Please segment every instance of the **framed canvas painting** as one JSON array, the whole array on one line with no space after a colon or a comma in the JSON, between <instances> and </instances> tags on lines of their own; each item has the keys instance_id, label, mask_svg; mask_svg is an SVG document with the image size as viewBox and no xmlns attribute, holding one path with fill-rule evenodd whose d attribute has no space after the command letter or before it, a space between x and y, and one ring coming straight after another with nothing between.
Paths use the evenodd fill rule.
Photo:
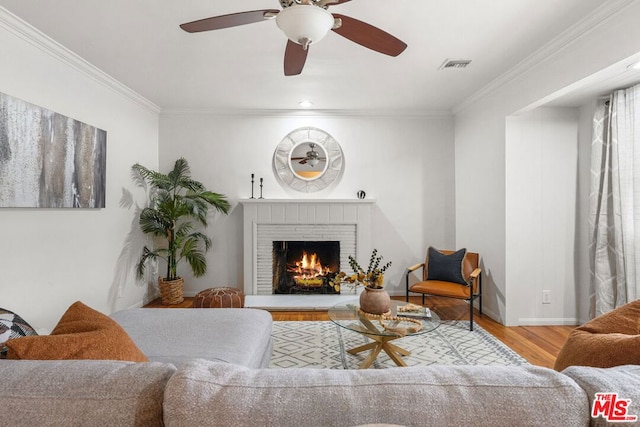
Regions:
<instances>
[{"instance_id":1,"label":"framed canvas painting","mask_svg":"<svg viewBox=\"0 0 640 427\"><path fill-rule=\"evenodd\" d=\"M106 131L5 94L0 93L0 207L75 208L105 208L106 174Z\"/></svg>"}]
</instances>

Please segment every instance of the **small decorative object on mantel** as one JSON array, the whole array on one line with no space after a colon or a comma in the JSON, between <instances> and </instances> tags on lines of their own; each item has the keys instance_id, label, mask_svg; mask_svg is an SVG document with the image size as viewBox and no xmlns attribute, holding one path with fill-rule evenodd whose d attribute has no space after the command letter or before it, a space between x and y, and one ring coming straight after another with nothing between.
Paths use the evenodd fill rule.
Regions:
<instances>
[{"instance_id":1,"label":"small decorative object on mantel","mask_svg":"<svg viewBox=\"0 0 640 427\"><path fill-rule=\"evenodd\" d=\"M263 179L261 176L260 181L260 195L259 199L263 199Z\"/></svg>"},{"instance_id":2,"label":"small decorative object on mantel","mask_svg":"<svg viewBox=\"0 0 640 427\"><path fill-rule=\"evenodd\" d=\"M171 173L165 174L151 170L139 164L135 164L132 168L148 183L150 194L149 206L140 211L139 224L144 233L153 235L158 238L152 248L144 246L136 270L138 279L144 278L147 261L155 260L159 258L165 260L167 264L166 276L157 279L163 305L180 304L183 300L183 279L177 275L177 266L182 259L187 261L195 277L203 276L207 270L205 254L211 246L211 239L203 233L195 229L194 221L203 227L207 227L207 217L210 206L219 212L227 214L231 206L224 195L206 190L203 184L191 178L189 165L185 159L180 158L176 162Z\"/></svg>"},{"instance_id":3,"label":"small decorative object on mantel","mask_svg":"<svg viewBox=\"0 0 640 427\"><path fill-rule=\"evenodd\" d=\"M365 191L361 190L357 192L357 195L358 199L365 199L366 195Z\"/></svg>"},{"instance_id":4,"label":"small decorative object on mantel","mask_svg":"<svg viewBox=\"0 0 640 427\"><path fill-rule=\"evenodd\" d=\"M360 309L364 312L374 314L383 314L389 312L390 308L390 297L384 288L384 272L392 265L391 261L381 266L383 257L378 255L377 249L373 249L370 259L368 267L366 271L360 266L353 256L349 256L349 263L354 273L351 277L343 273L338 274L345 282L349 283L364 284L364 290L360 295Z\"/></svg>"},{"instance_id":5,"label":"small decorative object on mantel","mask_svg":"<svg viewBox=\"0 0 640 427\"><path fill-rule=\"evenodd\" d=\"M251 195L250 199L254 199L254 176L255 176L253 172L251 175Z\"/></svg>"}]
</instances>

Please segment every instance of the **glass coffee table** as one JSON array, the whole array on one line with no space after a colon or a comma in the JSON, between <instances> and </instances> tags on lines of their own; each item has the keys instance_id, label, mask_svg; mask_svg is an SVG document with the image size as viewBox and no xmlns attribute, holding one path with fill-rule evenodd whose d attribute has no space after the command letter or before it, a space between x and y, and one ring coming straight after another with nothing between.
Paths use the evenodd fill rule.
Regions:
<instances>
[{"instance_id":1,"label":"glass coffee table","mask_svg":"<svg viewBox=\"0 0 640 427\"><path fill-rule=\"evenodd\" d=\"M410 318L415 322L404 320L386 320L377 318L377 316L365 314L359 310L359 300L354 300L349 302L337 304L329 309L328 314L330 320L341 327L358 333L370 338L373 342L348 350L349 353L355 355L364 351L371 350L358 369L365 369L371 366L381 351L385 352L394 362L398 366L407 366L401 356L409 356L410 352L390 342L407 336L418 335L435 330L441 323L439 316L431 311L431 318ZM406 302L392 300L389 317L396 318L398 313L398 307L406 305ZM420 329L416 331L419 323Z\"/></svg>"}]
</instances>

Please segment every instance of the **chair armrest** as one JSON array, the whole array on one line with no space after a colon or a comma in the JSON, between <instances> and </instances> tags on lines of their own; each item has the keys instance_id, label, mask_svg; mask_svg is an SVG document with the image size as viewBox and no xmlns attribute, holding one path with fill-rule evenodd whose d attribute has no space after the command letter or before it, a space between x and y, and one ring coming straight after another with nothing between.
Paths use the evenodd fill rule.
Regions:
<instances>
[{"instance_id":1,"label":"chair armrest","mask_svg":"<svg viewBox=\"0 0 640 427\"><path fill-rule=\"evenodd\" d=\"M481 269L480 268L476 268L470 275L469 277L472 279L476 279L481 273Z\"/></svg>"},{"instance_id":2,"label":"chair armrest","mask_svg":"<svg viewBox=\"0 0 640 427\"><path fill-rule=\"evenodd\" d=\"M407 268L408 273L412 272L420 268L422 268L424 267L424 263L420 263Z\"/></svg>"}]
</instances>

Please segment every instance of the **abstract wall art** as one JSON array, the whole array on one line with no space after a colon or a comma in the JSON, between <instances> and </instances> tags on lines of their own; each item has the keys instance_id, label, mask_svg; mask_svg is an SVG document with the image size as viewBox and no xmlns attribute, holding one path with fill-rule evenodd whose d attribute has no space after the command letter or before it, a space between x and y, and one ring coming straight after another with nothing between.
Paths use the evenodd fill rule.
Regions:
<instances>
[{"instance_id":1,"label":"abstract wall art","mask_svg":"<svg viewBox=\"0 0 640 427\"><path fill-rule=\"evenodd\" d=\"M8 95L0 93L0 207L79 208L105 208L106 174L106 131L102 130L79 121Z\"/></svg>"}]
</instances>

